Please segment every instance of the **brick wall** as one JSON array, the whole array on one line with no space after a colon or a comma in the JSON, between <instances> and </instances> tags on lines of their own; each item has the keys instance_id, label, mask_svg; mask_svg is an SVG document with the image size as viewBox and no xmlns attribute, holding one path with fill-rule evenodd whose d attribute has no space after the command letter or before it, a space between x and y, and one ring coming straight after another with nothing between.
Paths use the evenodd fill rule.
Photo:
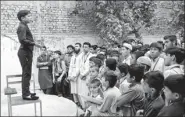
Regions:
<instances>
[{"instance_id":1,"label":"brick wall","mask_svg":"<svg viewBox=\"0 0 185 117\"><path fill-rule=\"evenodd\" d=\"M95 31L87 20L79 17L76 15L71 15L71 13L74 9L76 5L76 1L21 1L2 1L1 4L1 33L4 34L8 35L18 40L16 34L16 30L19 22L17 18L17 14L19 10L27 9L31 11L33 18L33 22L29 24L29 26L33 34L35 40L41 40L52 49L59 49L63 51L65 51L68 44L74 44L74 42L81 42L88 41L93 43L94 44L101 43L101 41L98 36L94 33Z\"/></svg>"}]
</instances>

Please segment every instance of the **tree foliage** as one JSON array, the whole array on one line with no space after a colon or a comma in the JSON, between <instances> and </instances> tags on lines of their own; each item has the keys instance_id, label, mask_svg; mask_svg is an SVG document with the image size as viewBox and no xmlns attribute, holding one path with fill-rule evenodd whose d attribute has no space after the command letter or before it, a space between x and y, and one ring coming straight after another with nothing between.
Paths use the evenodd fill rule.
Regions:
<instances>
[{"instance_id":1,"label":"tree foliage","mask_svg":"<svg viewBox=\"0 0 185 117\"><path fill-rule=\"evenodd\" d=\"M78 8L74 9L76 13L78 11L79 16L86 17L95 25L95 27L101 38L108 42L120 42L127 38L130 34L135 34L136 39L140 39L142 38L141 34L141 30L144 30L151 34L155 34L156 29L158 31L166 29L168 30L173 29L173 31L177 32L180 30L184 29L184 5L183 1L176 2L176 1L169 1L167 5L165 1L162 2L158 1L147 0L135 1L128 1L130 0L124 1L108 0L104 1L100 0L96 0L93 5L91 9L87 10L84 10L83 5L81 0L79 3ZM160 14L161 11L155 12L160 9L158 8L162 8L167 10L170 15L167 17L162 17Z\"/></svg>"}]
</instances>

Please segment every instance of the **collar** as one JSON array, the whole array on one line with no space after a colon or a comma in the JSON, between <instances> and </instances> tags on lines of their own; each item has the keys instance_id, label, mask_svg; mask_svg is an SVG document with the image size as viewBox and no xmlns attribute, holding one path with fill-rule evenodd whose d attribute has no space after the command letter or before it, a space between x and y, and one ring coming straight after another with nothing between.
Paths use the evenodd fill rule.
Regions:
<instances>
[{"instance_id":1,"label":"collar","mask_svg":"<svg viewBox=\"0 0 185 117\"><path fill-rule=\"evenodd\" d=\"M28 25L24 22L22 21L19 23L22 24L26 26Z\"/></svg>"},{"instance_id":2,"label":"collar","mask_svg":"<svg viewBox=\"0 0 185 117\"><path fill-rule=\"evenodd\" d=\"M169 65L169 69L178 68L180 68L180 65L178 64L174 64L170 66Z\"/></svg>"},{"instance_id":3,"label":"collar","mask_svg":"<svg viewBox=\"0 0 185 117\"><path fill-rule=\"evenodd\" d=\"M129 54L128 56L123 59L127 60L130 60L131 59L131 55Z\"/></svg>"},{"instance_id":4,"label":"collar","mask_svg":"<svg viewBox=\"0 0 185 117\"><path fill-rule=\"evenodd\" d=\"M152 62L156 62L160 57L158 57L154 59L151 59Z\"/></svg>"}]
</instances>

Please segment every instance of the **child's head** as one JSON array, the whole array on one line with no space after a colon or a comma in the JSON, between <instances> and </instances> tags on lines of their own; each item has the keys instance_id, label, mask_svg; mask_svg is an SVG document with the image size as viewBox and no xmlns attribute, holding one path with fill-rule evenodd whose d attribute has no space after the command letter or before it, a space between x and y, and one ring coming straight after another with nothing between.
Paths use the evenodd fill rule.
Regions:
<instances>
[{"instance_id":1,"label":"child's head","mask_svg":"<svg viewBox=\"0 0 185 117\"><path fill-rule=\"evenodd\" d=\"M130 54L132 50L132 45L127 43L124 43L121 49L121 53L123 57L125 57L129 55L130 55Z\"/></svg>"},{"instance_id":2,"label":"child's head","mask_svg":"<svg viewBox=\"0 0 185 117\"><path fill-rule=\"evenodd\" d=\"M54 58L58 58L61 57L62 54L61 51L57 50L55 51L54 52Z\"/></svg>"},{"instance_id":3,"label":"child's head","mask_svg":"<svg viewBox=\"0 0 185 117\"><path fill-rule=\"evenodd\" d=\"M90 71L89 72L90 78L96 78L98 75L99 71L99 67L95 66L91 67L90 66Z\"/></svg>"},{"instance_id":4,"label":"child's head","mask_svg":"<svg viewBox=\"0 0 185 117\"><path fill-rule=\"evenodd\" d=\"M164 81L164 90L165 98L168 102L171 101L179 100L183 100L183 99L185 96L185 76L180 74L175 74L177 75L171 75L167 77Z\"/></svg>"},{"instance_id":5,"label":"child's head","mask_svg":"<svg viewBox=\"0 0 185 117\"><path fill-rule=\"evenodd\" d=\"M93 79L90 83L89 85L89 89L92 94L97 93L98 93L98 92L100 88L101 84L100 80L96 79Z\"/></svg>"},{"instance_id":6,"label":"child's head","mask_svg":"<svg viewBox=\"0 0 185 117\"><path fill-rule=\"evenodd\" d=\"M158 55L160 55L162 51L162 47L159 43L155 42L151 44L150 47L150 56L153 60L154 59L158 57L160 56Z\"/></svg>"},{"instance_id":7,"label":"child's head","mask_svg":"<svg viewBox=\"0 0 185 117\"><path fill-rule=\"evenodd\" d=\"M17 14L17 19L18 17L19 21L22 21L26 23L30 23L32 20L31 16L31 12L28 10L20 10Z\"/></svg>"},{"instance_id":8,"label":"child's head","mask_svg":"<svg viewBox=\"0 0 185 117\"><path fill-rule=\"evenodd\" d=\"M75 49L73 45L68 45L67 48L67 53L71 54L72 53L73 53Z\"/></svg>"},{"instance_id":9,"label":"child's head","mask_svg":"<svg viewBox=\"0 0 185 117\"><path fill-rule=\"evenodd\" d=\"M105 71L104 77L102 79L102 84L105 89L112 88L114 87L117 82L117 77L113 71L107 71L106 73Z\"/></svg>"},{"instance_id":10,"label":"child's head","mask_svg":"<svg viewBox=\"0 0 185 117\"><path fill-rule=\"evenodd\" d=\"M106 57L104 56L106 55L100 54L99 54L95 57L101 60L102 66L104 63L104 61Z\"/></svg>"},{"instance_id":11,"label":"child's head","mask_svg":"<svg viewBox=\"0 0 185 117\"><path fill-rule=\"evenodd\" d=\"M99 46L95 45L92 45L90 49L90 52L93 54L97 52L97 47Z\"/></svg>"},{"instance_id":12,"label":"child's head","mask_svg":"<svg viewBox=\"0 0 185 117\"><path fill-rule=\"evenodd\" d=\"M165 51L166 54L165 59L165 65L168 66L169 66L176 63L179 64L183 61L185 56L183 50L180 48L174 47L170 47L172 48L167 48Z\"/></svg>"},{"instance_id":13,"label":"child's head","mask_svg":"<svg viewBox=\"0 0 185 117\"><path fill-rule=\"evenodd\" d=\"M142 51L136 51L132 53L131 54L130 64L136 64L136 61L139 57L144 56L144 52Z\"/></svg>"},{"instance_id":14,"label":"child's head","mask_svg":"<svg viewBox=\"0 0 185 117\"><path fill-rule=\"evenodd\" d=\"M163 75L160 71L153 71L146 73L143 78L144 80L144 82L142 84L144 90L147 95L147 98L156 98L160 93L163 87L164 80L164 76Z\"/></svg>"},{"instance_id":15,"label":"child's head","mask_svg":"<svg viewBox=\"0 0 185 117\"><path fill-rule=\"evenodd\" d=\"M106 60L106 66L108 70L112 70L115 71L116 69L117 63L115 59L110 58Z\"/></svg>"},{"instance_id":16,"label":"child's head","mask_svg":"<svg viewBox=\"0 0 185 117\"><path fill-rule=\"evenodd\" d=\"M89 60L89 66L91 67L95 66L100 67L102 63L101 60L93 56L93 58L92 56Z\"/></svg>"},{"instance_id":17,"label":"child's head","mask_svg":"<svg viewBox=\"0 0 185 117\"><path fill-rule=\"evenodd\" d=\"M126 76L128 73L128 68L129 66L125 63L121 63L123 64L118 65L118 69L120 70L121 74L120 78L121 76L121 78Z\"/></svg>"},{"instance_id":18,"label":"child's head","mask_svg":"<svg viewBox=\"0 0 185 117\"><path fill-rule=\"evenodd\" d=\"M118 63L119 60L119 52L116 50L112 50L110 53L111 58L115 59Z\"/></svg>"},{"instance_id":19,"label":"child's head","mask_svg":"<svg viewBox=\"0 0 185 117\"><path fill-rule=\"evenodd\" d=\"M128 71L130 75L131 76L127 78L127 81L130 83L140 83L141 79L143 78L144 72L144 66L136 64L133 64L129 66Z\"/></svg>"}]
</instances>

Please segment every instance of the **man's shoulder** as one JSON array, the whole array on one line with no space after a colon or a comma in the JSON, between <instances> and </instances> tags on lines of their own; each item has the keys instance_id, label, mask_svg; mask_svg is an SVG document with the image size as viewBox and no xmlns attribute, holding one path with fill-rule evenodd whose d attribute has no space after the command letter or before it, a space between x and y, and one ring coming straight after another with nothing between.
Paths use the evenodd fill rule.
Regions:
<instances>
[{"instance_id":1,"label":"man's shoulder","mask_svg":"<svg viewBox=\"0 0 185 117\"><path fill-rule=\"evenodd\" d=\"M152 107L157 110L162 108L165 104L165 103L162 97L160 95L158 98L153 101Z\"/></svg>"}]
</instances>

